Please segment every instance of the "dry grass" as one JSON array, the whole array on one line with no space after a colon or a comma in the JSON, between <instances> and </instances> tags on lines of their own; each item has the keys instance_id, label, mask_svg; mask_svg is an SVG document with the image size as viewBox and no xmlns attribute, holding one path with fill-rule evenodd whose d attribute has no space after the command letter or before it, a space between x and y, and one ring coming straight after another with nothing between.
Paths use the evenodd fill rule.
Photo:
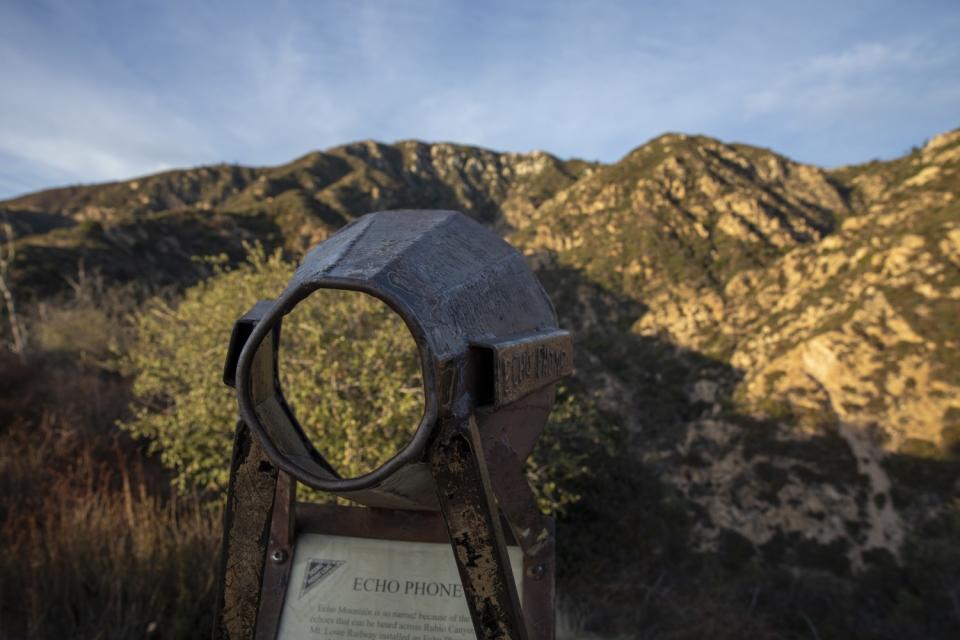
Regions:
<instances>
[{"instance_id":1,"label":"dry grass","mask_svg":"<svg viewBox=\"0 0 960 640\"><path fill-rule=\"evenodd\" d=\"M170 492L167 478L137 444L117 433L113 422L125 412L126 398L123 381L98 371L41 362L23 365L5 356L0 359L0 521L3 533L0 548L0 638L60 638L207 637L212 627L214 579L219 542L220 512L196 498L186 499Z\"/></svg>"}]
</instances>

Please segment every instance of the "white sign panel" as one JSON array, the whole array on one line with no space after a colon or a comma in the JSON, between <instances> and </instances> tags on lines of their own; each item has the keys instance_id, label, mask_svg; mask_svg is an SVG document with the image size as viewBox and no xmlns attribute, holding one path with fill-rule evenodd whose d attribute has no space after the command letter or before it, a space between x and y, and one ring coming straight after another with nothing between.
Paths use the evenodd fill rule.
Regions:
<instances>
[{"instance_id":1,"label":"white sign panel","mask_svg":"<svg viewBox=\"0 0 960 640\"><path fill-rule=\"evenodd\" d=\"M305 533L298 536L278 637L284 640L474 640L475 636L451 546L447 543L405 542ZM522 555L518 547L509 547L508 552L514 577L519 587L522 571Z\"/></svg>"}]
</instances>

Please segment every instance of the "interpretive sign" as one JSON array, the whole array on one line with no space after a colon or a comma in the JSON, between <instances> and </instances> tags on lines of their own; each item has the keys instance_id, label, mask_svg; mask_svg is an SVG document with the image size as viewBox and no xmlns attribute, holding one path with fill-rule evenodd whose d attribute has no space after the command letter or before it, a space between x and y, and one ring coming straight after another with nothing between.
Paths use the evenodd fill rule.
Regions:
<instances>
[{"instance_id":1,"label":"interpretive sign","mask_svg":"<svg viewBox=\"0 0 960 640\"><path fill-rule=\"evenodd\" d=\"M363 640L471 640L476 637L456 564L449 543L402 542L306 533L298 537L278 637L284 640L313 638ZM515 579L523 575L521 550L517 547L507 547Z\"/></svg>"}]
</instances>

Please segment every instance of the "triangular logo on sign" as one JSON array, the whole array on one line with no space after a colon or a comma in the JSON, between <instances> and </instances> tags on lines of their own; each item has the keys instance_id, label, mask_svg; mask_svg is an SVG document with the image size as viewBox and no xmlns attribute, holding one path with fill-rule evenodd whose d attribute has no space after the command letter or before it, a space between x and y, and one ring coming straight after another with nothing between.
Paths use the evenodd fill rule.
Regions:
<instances>
[{"instance_id":1,"label":"triangular logo on sign","mask_svg":"<svg viewBox=\"0 0 960 640\"><path fill-rule=\"evenodd\" d=\"M301 598L311 589L335 571L339 566L343 565L345 561L322 559L309 559L306 568L302 585L299 596Z\"/></svg>"}]
</instances>

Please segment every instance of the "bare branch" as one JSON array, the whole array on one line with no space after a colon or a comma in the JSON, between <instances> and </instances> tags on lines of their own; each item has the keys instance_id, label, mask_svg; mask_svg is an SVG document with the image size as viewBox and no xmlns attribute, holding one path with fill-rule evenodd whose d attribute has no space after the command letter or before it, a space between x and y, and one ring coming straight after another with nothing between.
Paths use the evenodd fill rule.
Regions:
<instances>
[{"instance_id":1,"label":"bare branch","mask_svg":"<svg viewBox=\"0 0 960 640\"><path fill-rule=\"evenodd\" d=\"M5 302L11 333L11 349L22 361L25 357L26 345L26 334L16 309L15 299L8 281L10 268L16 256L16 250L12 225L8 222L3 222L0 226L3 230L4 240L0 245L0 292Z\"/></svg>"}]
</instances>

